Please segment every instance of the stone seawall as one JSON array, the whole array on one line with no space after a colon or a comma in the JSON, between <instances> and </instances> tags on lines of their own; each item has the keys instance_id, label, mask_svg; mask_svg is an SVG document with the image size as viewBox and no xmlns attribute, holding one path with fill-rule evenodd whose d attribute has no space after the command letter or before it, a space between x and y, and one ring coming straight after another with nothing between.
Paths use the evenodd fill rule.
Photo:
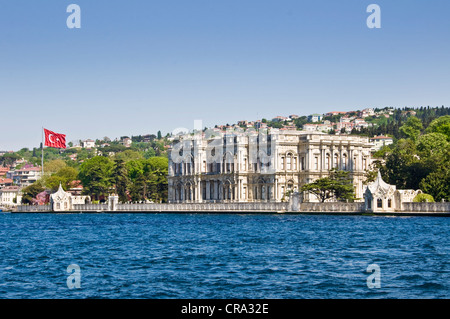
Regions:
<instances>
[{"instance_id":1,"label":"stone seawall","mask_svg":"<svg viewBox=\"0 0 450 319\"><path fill-rule=\"evenodd\" d=\"M449 213L450 211L450 202L406 202L402 204L403 206L403 211L406 212L416 212L437 213Z\"/></svg>"},{"instance_id":2,"label":"stone seawall","mask_svg":"<svg viewBox=\"0 0 450 319\"><path fill-rule=\"evenodd\" d=\"M319 214L323 213L340 214L361 214L370 213L376 215L384 215L388 214L397 215L403 215L407 214L416 215L450 215L450 203L403 203L403 211L381 212L366 212L364 203L359 202L353 203L330 202L320 203L302 203L291 201L289 202L268 202L246 203L173 203L163 204L151 203L117 204L111 205L111 203L99 204L79 204L73 205L73 209L65 212L113 212L117 213L126 212L141 212L156 213L160 212L181 213L281 213L306 213ZM17 212L21 213L34 212L53 212L50 205L21 205L17 207Z\"/></svg>"},{"instance_id":3,"label":"stone seawall","mask_svg":"<svg viewBox=\"0 0 450 319\"><path fill-rule=\"evenodd\" d=\"M344 213L348 212L355 213L361 213L365 211L364 203L359 202L353 203L329 202L323 203L301 203L299 207L299 212L337 212Z\"/></svg>"}]
</instances>

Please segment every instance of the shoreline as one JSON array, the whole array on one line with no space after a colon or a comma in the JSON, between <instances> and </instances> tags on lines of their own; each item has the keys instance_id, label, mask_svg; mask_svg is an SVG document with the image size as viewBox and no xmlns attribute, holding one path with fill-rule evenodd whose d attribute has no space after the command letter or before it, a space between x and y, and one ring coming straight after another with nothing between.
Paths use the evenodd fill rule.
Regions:
<instances>
[{"instance_id":1,"label":"shoreline","mask_svg":"<svg viewBox=\"0 0 450 319\"><path fill-rule=\"evenodd\" d=\"M8 213L15 214L109 214L113 215L118 214L207 214L218 215L222 214L239 215L312 215L355 216L367 216L374 217L378 216L387 217L415 217L419 216L428 217L450 217L450 212L378 212L374 213L366 212L296 212L282 211L278 212L274 211L247 211L243 212L229 211L135 211L137 210L129 211L79 211L73 210L71 211L57 211L59 212L51 211L28 212L18 211L6 211L0 212L4 214Z\"/></svg>"}]
</instances>

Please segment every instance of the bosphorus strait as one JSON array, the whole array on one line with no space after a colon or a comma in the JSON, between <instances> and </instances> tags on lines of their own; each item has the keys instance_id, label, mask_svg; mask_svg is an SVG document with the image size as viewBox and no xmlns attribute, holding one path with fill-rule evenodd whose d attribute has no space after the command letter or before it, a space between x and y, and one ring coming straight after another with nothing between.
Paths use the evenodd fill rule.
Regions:
<instances>
[{"instance_id":1,"label":"bosphorus strait","mask_svg":"<svg viewBox=\"0 0 450 319\"><path fill-rule=\"evenodd\" d=\"M305 299L316 298L356 299L389 298L448 298L450 294L449 273L449 219L439 217L394 217L303 215L185 214L4 214L0 215L0 298L83 298L157 299L188 298L275 298ZM367 279L370 275L366 268L374 263L380 267L380 288L368 288ZM80 269L80 288L69 289L67 266L77 264Z\"/></svg>"}]
</instances>

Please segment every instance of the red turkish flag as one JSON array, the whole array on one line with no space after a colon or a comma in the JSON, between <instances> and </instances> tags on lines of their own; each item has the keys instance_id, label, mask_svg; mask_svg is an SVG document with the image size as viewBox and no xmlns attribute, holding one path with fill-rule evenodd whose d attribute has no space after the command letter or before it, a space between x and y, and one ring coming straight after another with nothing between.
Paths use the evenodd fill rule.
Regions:
<instances>
[{"instance_id":1,"label":"red turkish flag","mask_svg":"<svg viewBox=\"0 0 450 319\"><path fill-rule=\"evenodd\" d=\"M44 128L45 138L45 146L56 148L61 148L65 149L66 147L66 143L65 139L66 135L53 132Z\"/></svg>"}]
</instances>

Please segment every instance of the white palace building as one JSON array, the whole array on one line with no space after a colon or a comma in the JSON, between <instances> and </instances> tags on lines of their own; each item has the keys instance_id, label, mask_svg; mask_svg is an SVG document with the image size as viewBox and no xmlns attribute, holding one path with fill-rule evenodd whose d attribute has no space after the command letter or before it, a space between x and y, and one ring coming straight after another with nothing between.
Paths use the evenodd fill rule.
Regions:
<instances>
[{"instance_id":1,"label":"white palace building","mask_svg":"<svg viewBox=\"0 0 450 319\"><path fill-rule=\"evenodd\" d=\"M348 135L333 135L317 132L272 130L268 133L252 131L223 133L207 130L206 132L182 136L172 146L169 152L168 198L170 203L195 202L279 202L287 200L289 193L297 191L303 185L328 175L331 168L350 171L353 178L356 198L363 202L365 186L363 186L364 175L371 163L371 148L373 147L368 138ZM302 194L302 202L318 202L317 198L311 194Z\"/></svg>"}]
</instances>

